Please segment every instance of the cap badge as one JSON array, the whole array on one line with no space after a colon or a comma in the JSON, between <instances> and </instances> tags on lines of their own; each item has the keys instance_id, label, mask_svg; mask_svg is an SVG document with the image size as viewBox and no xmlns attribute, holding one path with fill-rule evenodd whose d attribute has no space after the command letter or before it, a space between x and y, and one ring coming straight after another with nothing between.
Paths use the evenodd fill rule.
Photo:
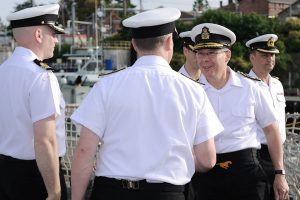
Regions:
<instances>
[{"instance_id":1,"label":"cap badge","mask_svg":"<svg viewBox=\"0 0 300 200\"><path fill-rule=\"evenodd\" d=\"M267 47L274 47L274 44L275 42L273 38L274 37L270 37L267 42Z\"/></svg>"},{"instance_id":2,"label":"cap badge","mask_svg":"<svg viewBox=\"0 0 300 200\"><path fill-rule=\"evenodd\" d=\"M202 30L201 34L199 35L201 35L201 39L206 40L210 38L210 33L208 28L207 27L203 27Z\"/></svg>"}]
</instances>

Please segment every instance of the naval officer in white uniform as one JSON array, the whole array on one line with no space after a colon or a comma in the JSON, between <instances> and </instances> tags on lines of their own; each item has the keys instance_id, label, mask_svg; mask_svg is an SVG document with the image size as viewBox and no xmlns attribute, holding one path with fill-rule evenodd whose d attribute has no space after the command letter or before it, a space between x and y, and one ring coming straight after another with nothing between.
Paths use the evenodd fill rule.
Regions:
<instances>
[{"instance_id":1,"label":"naval officer in white uniform","mask_svg":"<svg viewBox=\"0 0 300 200\"><path fill-rule=\"evenodd\" d=\"M286 139L285 116L285 108L286 106L283 87L280 81L276 78L270 75L271 71L274 69L276 56L279 52L274 43L278 40L278 36L274 34L265 34L254 38L246 42L246 45L249 49L249 58L252 65L252 69L250 70L249 75L258 78L262 81L256 82L260 87L268 98L269 105L273 106L276 111L276 113L279 129L281 140L282 145ZM262 129L258 127L258 136L260 140L261 144L261 149L258 151L260 156L262 165L268 176L270 192L270 200L274 200L275 199L273 187L273 183L276 176L284 176L286 172L282 171L273 171L275 170L273 166L271 158L268 150L267 141Z\"/></svg>"},{"instance_id":2,"label":"naval officer in white uniform","mask_svg":"<svg viewBox=\"0 0 300 200\"><path fill-rule=\"evenodd\" d=\"M93 161L99 141L101 145L97 156L94 186L91 198L107 200L115 199L132 200L184 200L184 185L189 182L195 170L205 171L211 168L215 163L215 149L213 139L223 128L219 122L200 84L183 76L171 68L169 64L173 54L173 34L175 30L175 22L180 16L180 10L173 8L161 8L140 13L123 21L124 26L131 28L132 32L132 44L137 53L138 59L131 67L112 74L102 76L79 107L71 117L74 121L82 127L79 143L76 149L72 170L72 200L78 200L83 198L93 167Z\"/></svg>"},{"instance_id":3,"label":"naval officer in white uniform","mask_svg":"<svg viewBox=\"0 0 300 200\"><path fill-rule=\"evenodd\" d=\"M201 74L201 70L196 61L196 54L194 50L193 49L194 43L191 39L190 35L191 31L180 32L179 36L181 39L183 43L183 53L185 57L185 62L178 72L198 82Z\"/></svg>"},{"instance_id":4,"label":"naval officer in white uniform","mask_svg":"<svg viewBox=\"0 0 300 200\"><path fill-rule=\"evenodd\" d=\"M43 60L53 57L53 53L55 45L58 41L56 35L64 33L62 29L55 24L58 18L59 4L53 4L24 9L9 15L7 19L11 24L13 35L17 45L12 54L0 67L0 143L0 199L21 200L19 199L37 200L46 199L57 200L61 199L66 200L66 190L64 178L60 169L59 160L65 153L66 149L65 142L64 109L64 101L56 78L47 65L40 62Z\"/></svg>"},{"instance_id":5,"label":"naval officer in white uniform","mask_svg":"<svg viewBox=\"0 0 300 200\"><path fill-rule=\"evenodd\" d=\"M257 157L257 150L260 149L260 142L257 136L257 131L258 127L262 127L267 140L268 147L272 158L273 165L276 170L284 170L283 161L283 151L277 123L276 115L274 110L256 83L261 80L234 72L227 64L231 57L230 47L234 44L236 37L232 31L224 27L217 24L207 23L196 25L192 30L191 37L195 44L194 48L197 52L196 55L197 61L201 68L202 73L200 80L207 95L216 113L224 127L224 131L215 137L215 142L217 154L217 163L213 169L206 173L201 174L196 187L199 195L197 199L214 200L242 200L262 200L266 197L267 178L261 166ZM286 198L288 194L288 186L284 176L276 176L274 184L276 198L282 200Z\"/></svg>"}]
</instances>

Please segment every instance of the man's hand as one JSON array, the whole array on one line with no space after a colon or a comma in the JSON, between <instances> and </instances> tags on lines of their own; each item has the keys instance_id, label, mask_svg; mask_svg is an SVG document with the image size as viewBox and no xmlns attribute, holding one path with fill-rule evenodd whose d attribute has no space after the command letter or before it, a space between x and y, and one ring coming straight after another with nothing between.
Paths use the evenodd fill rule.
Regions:
<instances>
[{"instance_id":1,"label":"man's hand","mask_svg":"<svg viewBox=\"0 0 300 200\"><path fill-rule=\"evenodd\" d=\"M48 198L47 196L46 200L60 200L61 198L61 193L60 192L56 192L58 193L48 194Z\"/></svg>"},{"instance_id":2,"label":"man's hand","mask_svg":"<svg viewBox=\"0 0 300 200\"><path fill-rule=\"evenodd\" d=\"M285 178L285 175L277 174L276 173L274 183L273 185L275 197L276 200L284 200L288 199L288 197L289 187Z\"/></svg>"}]
</instances>

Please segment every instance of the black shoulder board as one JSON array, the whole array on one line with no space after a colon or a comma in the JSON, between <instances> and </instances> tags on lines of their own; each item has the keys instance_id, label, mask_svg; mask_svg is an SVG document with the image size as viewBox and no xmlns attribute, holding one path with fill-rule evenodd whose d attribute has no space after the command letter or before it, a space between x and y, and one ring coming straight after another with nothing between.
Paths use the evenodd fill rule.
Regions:
<instances>
[{"instance_id":1,"label":"black shoulder board","mask_svg":"<svg viewBox=\"0 0 300 200\"><path fill-rule=\"evenodd\" d=\"M127 68L128 67L125 67L123 68L106 73L102 73L98 75L100 76L97 77L99 77L112 74L118 72Z\"/></svg>"},{"instance_id":2,"label":"black shoulder board","mask_svg":"<svg viewBox=\"0 0 300 200\"><path fill-rule=\"evenodd\" d=\"M189 79L199 84L204 85L206 85L197 81L200 79L196 80L195 80L181 73L180 74Z\"/></svg>"},{"instance_id":3,"label":"black shoulder board","mask_svg":"<svg viewBox=\"0 0 300 200\"><path fill-rule=\"evenodd\" d=\"M261 81L261 79L254 77L251 76L242 72L238 71L237 73L238 73L247 78L257 81Z\"/></svg>"},{"instance_id":4,"label":"black shoulder board","mask_svg":"<svg viewBox=\"0 0 300 200\"><path fill-rule=\"evenodd\" d=\"M41 61L37 59L36 58L33 62L42 68L46 70L53 71L55 70L49 66L45 63L44 63Z\"/></svg>"}]
</instances>

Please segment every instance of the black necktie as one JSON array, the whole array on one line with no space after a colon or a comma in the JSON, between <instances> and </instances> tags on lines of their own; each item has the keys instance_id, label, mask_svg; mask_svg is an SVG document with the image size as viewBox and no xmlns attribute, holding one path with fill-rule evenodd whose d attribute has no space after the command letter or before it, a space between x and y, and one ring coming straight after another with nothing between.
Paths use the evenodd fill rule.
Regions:
<instances>
[{"instance_id":1,"label":"black necktie","mask_svg":"<svg viewBox=\"0 0 300 200\"><path fill-rule=\"evenodd\" d=\"M53 71L53 69L45 63L44 63L41 61L37 59L36 58L33 62L38 65L42 68L44 69Z\"/></svg>"}]
</instances>

